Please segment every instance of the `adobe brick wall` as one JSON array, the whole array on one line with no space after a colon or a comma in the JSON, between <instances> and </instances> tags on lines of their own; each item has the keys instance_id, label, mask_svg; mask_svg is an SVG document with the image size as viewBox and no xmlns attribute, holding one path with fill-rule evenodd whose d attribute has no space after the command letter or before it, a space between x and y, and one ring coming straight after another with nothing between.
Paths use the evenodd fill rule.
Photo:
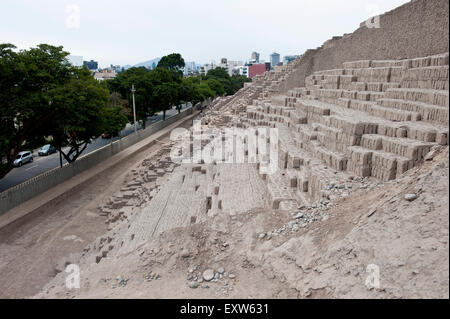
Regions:
<instances>
[{"instance_id":1,"label":"adobe brick wall","mask_svg":"<svg viewBox=\"0 0 450 319\"><path fill-rule=\"evenodd\" d=\"M449 51L449 0L414 0L381 15L380 20L380 28L368 28L363 21L359 28L352 33L339 37L334 37L326 42L319 48L306 51L302 57L302 61L283 89L288 90L294 87L304 86L304 78L316 71L329 69L342 68L342 63L357 60L381 60L403 58L413 58L433 55Z\"/></svg>"}]
</instances>

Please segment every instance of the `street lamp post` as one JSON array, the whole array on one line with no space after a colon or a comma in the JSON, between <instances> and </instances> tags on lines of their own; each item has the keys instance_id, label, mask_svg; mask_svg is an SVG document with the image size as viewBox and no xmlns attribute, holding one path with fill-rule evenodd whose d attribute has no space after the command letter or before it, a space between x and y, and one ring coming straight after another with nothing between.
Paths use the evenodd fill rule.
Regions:
<instances>
[{"instance_id":1,"label":"street lamp post","mask_svg":"<svg viewBox=\"0 0 450 319\"><path fill-rule=\"evenodd\" d=\"M135 133L137 132L136 119L135 101L135 91L136 91L133 83L132 86L132 90L131 88L133 103L133 108L134 124L134 129Z\"/></svg>"}]
</instances>

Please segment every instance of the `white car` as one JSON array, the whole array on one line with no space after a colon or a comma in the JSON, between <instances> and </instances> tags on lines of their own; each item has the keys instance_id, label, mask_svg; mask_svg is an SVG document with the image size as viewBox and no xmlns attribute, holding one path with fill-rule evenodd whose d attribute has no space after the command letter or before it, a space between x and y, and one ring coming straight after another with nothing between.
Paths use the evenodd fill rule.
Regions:
<instances>
[{"instance_id":1,"label":"white car","mask_svg":"<svg viewBox=\"0 0 450 319\"><path fill-rule=\"evenodd\" d=\"M24 151L17 154L16 158L13 163L14 166L19 167L29 162L33 162L33 156L31 152L27 151Z\"/></svg>"}]
</instances>

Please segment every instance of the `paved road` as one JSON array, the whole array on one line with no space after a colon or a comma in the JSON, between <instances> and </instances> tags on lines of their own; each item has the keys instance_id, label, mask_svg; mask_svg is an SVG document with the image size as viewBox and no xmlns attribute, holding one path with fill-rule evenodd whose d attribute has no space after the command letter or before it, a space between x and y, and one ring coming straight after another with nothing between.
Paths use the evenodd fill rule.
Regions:
<instances>
[{"instance_id":1,"label":"paved road","mask_svg":"<svg viewBox=\"0 0 450 319\"><path fill-rule=\"evenodd\" d=\"M59 166L60 164L59 152L43 157L38 156L37 150L33 153L34 161L26 164L21 167L13 168L4 178L0 179L0 192L8 189L42 173ZM89 153L110 143L111 139L103 139L100 137L90 143L82 154L84 155ZM161 113L149 118L146 123L147 126L155 122L162 120L163 115ZM121 138L134 132L134 125L127 124L126 128L121 133ZM173 109L166 112L166 119L177 114L177 110ZM142 129L141 125L137 125L138 129ZM114 140L118 140L118 137L113 139ZM63 158L63 163L67 163L66 162ZM184 105L183 109L187 107Z\"/></svg>"}]
</instances>

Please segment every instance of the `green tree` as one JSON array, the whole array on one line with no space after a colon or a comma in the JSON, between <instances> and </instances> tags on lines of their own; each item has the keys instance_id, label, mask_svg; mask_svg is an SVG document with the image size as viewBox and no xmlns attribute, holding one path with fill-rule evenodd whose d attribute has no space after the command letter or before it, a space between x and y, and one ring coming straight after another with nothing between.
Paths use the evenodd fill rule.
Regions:
<instances>
[{"instance_id":1,"label":"green tree","mask_svg":"<svg viewBox=\"0 0 450 319\"><path fill-rule=\"evenodd\" d=\"M61 153L66 160L70 163L75 161L87 147L91 140L97 138L102 132L105 127L105 120L103 116L109 112L104 109L108 107L108 91L103 87L93 78L88 70L84 68L74 71L73 77L65 85L59 86L50 90L45 94L49 99L53 112L46 130L47 135L53 136L53 144ZM66 146L70 147L65 153L62 149Z\"/></svg>"},{"instance_id":2,"label":"green tree","mask_svg":"<svg viewBox=\"0 0 450 319\"><path fill-rule=\"evenodd\" d=\"M122 113L129 119L127 120L132 120L133 118L133 114L130 108L129 109L129 104L127 100L122 98L122 96L117 92L110 92L109 97L109 106L113 108L115 107L120 108ZM100 82L103 83L107 81L105 81Z\"/></svg>"},{"instance_id":3,"label":"green tree","mask_svg":"<svg viewBox=\"0 0 450 319\"><path fill-rule=\"evenodd\" d=\"M208 71L205 77L206 80L213 79L214 79L221 83L224 89L224 93L228 94L226 95L230 95L234 94L231 79L228 73L225 69L218 67L216 68ZM223 93L222 93L218 95L222 95Z\"/></svg>"},{"instance_id":4,"label":"green tree","mask_svg":"<svg viewBox=\"0 0 450 319\"><path fill-rule=\"evenodd\" d=\"M112 135L110 137L115 137L119 135L119 134L125 127L128 122L128 118L124 113L122 108L119 106L112 107L108 106L108 107L103 108L102 112L103 126L102 132Z\"/></svg>"},{"instance_id":5,"label":"green tree","mask_svg":"<svg viewBox=\"0 0 450 319\"><path fill-rule=\"evenodd\" d=\"M253 81L251 79L245 76L239 75L234 75L230 78L232 85L232 94L236 93L236 92L244 86L244 83Z\"/></svg>"},{"instance_id":6,"label":"green tree","mask_svg":"<svg viewBox=\"0 0 450 319\"><path fill-rule=\"evenodd\" d=\"M107 81L108 86L111 92L115 92L120 94L122 98L128 102L125 106L129 108L129 113L128 111L130 121L133 121L132 100L132 94L131 89L133 84L136 90L135 95L136 116L138 121L142 123L145 129L145 124L147 117L153 115L154 111L152 108L152 83L150 73L153 72L143 68L131 68L121 73L111 80Z\"/></svg>"},{"instance_id":7,"label":"green tree","mask_svg":"<svg viewBox=\"0 0 450 319\"><path fill-rule=\"evenodd\" d=\"M193 101L194 89L195 89L193 84L183 79L182 83L179 84L178 89L178 102L176 106L179 114L181 111L181 104L191 102Z\"/></svg>"},{"instance_id":8,"label":"green tree","mask_svg":"<svg viewBox=\"0 0 450 319\"><path fill-rule=\"evenodd\" d=\"M145 122L147 118L162 110L160 106L166 104L166 102L163 103L159 97L154 93L155 88L166 83L172 83L175 88L181 83L182 79L177 71L160 67L153 70L148 70L144 68L131 68L120 74L113 80L108 81L108 86L110 91L120 93L121 96L128 101L128 107L132 113L132 101L131 88L133 84L136 90L135 95L136 114L138 120L142 123L145 129ZM177 105L177 101L173 105Z\"/></svg>"},{"instance_id":9,"label":"green tree","mask_svg":"<svg viewBox=\"0 0 450 319\"><path fill-rule=\"evenodd\" d=\"M201 102L204 101L209 98L215 98L215 94L213 90L204 82L203 82L196 87L201 99Z\"/></svg>"},{"instance_id":10,"label":"green tree","mask_svg":"<svg viewBox=\"0 0 450 319\"><path fill-rule=\"evenodd\" d=\"M215 95L222 95L225 93L225 89L223 84L218 80L214 78L209 78L209 79L203 82L204 83L210 87L213 92L214 90Z\"/></svg>"},{"instance_id":11,"label":"green tree","mask_svg":"<svg viewBox=\"0 0 450 319\"><path fill-rule=\"evenodd\" d=\"M55 112L48 100L46 92L64 84L71 78L74 69L66 59L68 53L63 51L62 47L58 47L42 44L28 50L15 51L15 46L8 44L0 44L0 101L1 127L0 131L2 143L2 152L6 158L8 164L2 165L0 176L4 176L12 167L12 162L18 152L22 151L26 141L36 140L45 135L44 131L48 126L48 122Z\"/></svg>"},{"instance_id":12,"label":"green tree","mask_svg":"<svg viewBox=\"0 0 450 319\"><path fill-rule=\"evenodd\" d=\"M171 82L167 82L162 84L157 85L153 91L155 104L157 105L158 111L163 111L163 121L166 117L166 111L178 103L178 98L177 85Z\"/></svg>"},{"instance_id":13,"label":"green tree","mask_svg":"<svg viewBox=\"0 0 450 319\"><path fill-rule=\"evenodd\" d=\"M185 66L185 62L181 55L178 53L173 53L166 56L162 57L157 66L157 68L164 68L170 70L175 71L179 74Z\"/></svg>"},{"instance_id":14,"label":"green tree","mask_svg":"<svg viewBox=\"0 0 450 319\"><path fill-rule=\"evenodd\" d=\"M206 77L207 78L218 78L229 79L230 77L228 73L225 69L220 67L216 67L215 69L212 69L207 72Z\"/></svg>"}]
</instances>

